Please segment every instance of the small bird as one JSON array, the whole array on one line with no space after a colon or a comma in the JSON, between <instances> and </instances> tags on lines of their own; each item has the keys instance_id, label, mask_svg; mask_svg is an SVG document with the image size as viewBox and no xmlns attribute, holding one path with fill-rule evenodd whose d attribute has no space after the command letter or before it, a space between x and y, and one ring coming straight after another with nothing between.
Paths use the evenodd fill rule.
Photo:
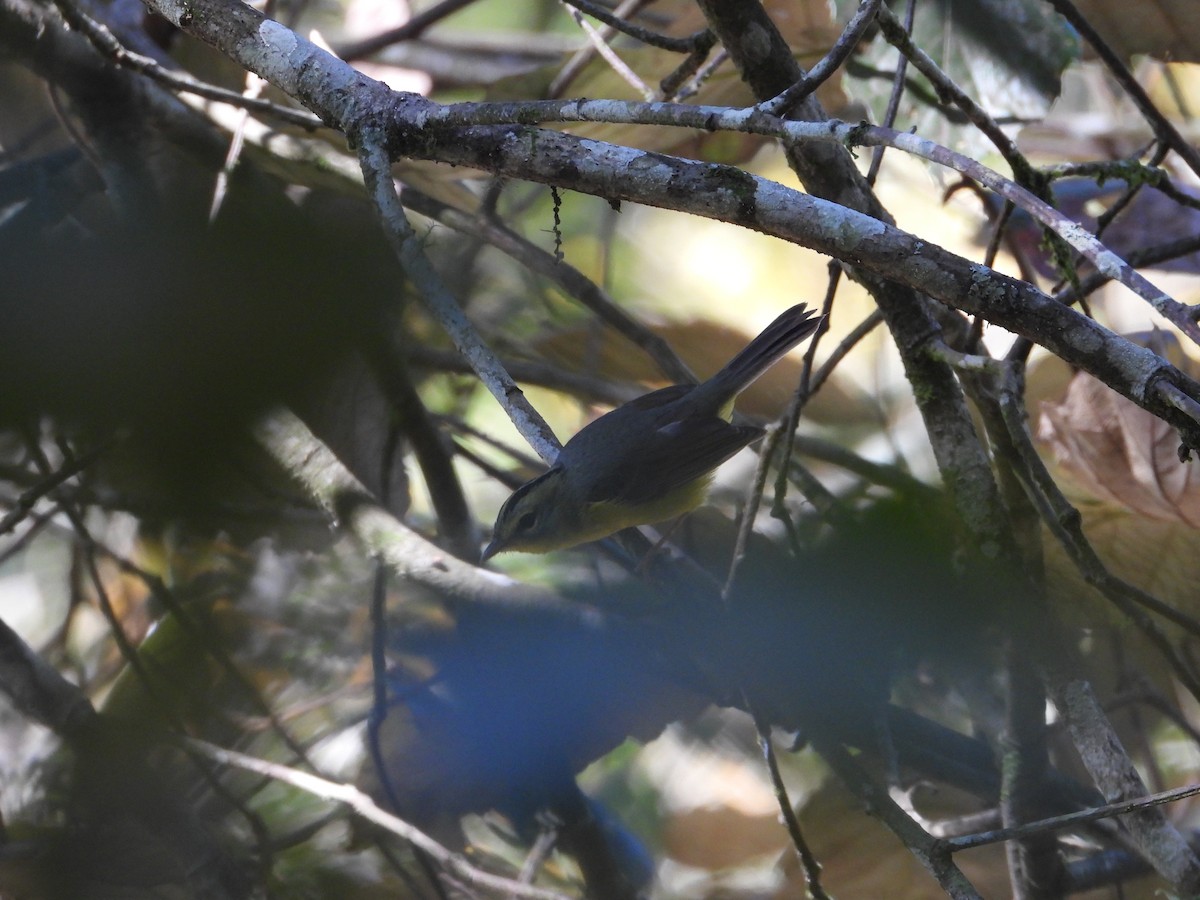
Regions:
<instances>
[{"instance_id":1,"label":"small bird","mask_svg":"<svg viewBox=\"0 0 1200 900\"><path fill-rule=\"evenodd\" d=\"M656 390L626 403L591 422L568 441L549 470L518 488L500 508L492 539L482 554L484 561L503 551L543 553L601 539L625 528L670 519L694 509L704 501L716 468L765 432L760 427L730 424L734 398L797 344L817 330L823 320L801 304L786 310L713 376L699 385L675 385Z\"/></svg>"}]
</instances>

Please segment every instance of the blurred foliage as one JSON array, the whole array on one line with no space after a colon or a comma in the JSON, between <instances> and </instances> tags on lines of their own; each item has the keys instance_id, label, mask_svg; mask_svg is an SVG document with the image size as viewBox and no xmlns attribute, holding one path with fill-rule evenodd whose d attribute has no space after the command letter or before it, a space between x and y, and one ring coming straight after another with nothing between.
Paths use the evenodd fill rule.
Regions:
<instances>
[{"instance_id":1,"label":"blurred foliage","mask_svg":"<svg viewBox=\"0 0 1200 900\"><path fill-rule=\"evenodd\" d=\"M1062 71L1081 53L1077 36L1045 3L1032 0L938 0L918 6L914 20L912 38L952 80L997 120L1015 132L1022 123L1043 118L1060 92ZM906 77L911 81L905 116L922 134L938 135L936 140L974 156L991 148L973 126L959 118L955 128L946 127L960 115L922 74L911 67ZM883 120L898 53L878 36L855 56L852 63L860 89L855 94L870 106L874 120ZM858 4L841 1L839 11L845 18Z\"/></svg>"}]
</instances>

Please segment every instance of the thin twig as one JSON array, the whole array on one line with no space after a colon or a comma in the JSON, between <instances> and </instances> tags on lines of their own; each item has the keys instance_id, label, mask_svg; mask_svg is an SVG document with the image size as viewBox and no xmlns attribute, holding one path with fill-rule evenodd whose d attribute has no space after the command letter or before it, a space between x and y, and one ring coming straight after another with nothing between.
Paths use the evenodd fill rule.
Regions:
<instances>
[{"instance_id":1,"label":"thin twig","mask_svg":"<svg viewBox=\"0 0 1200 900\"><path fill-rule=\"evenodd\" d=\"M836 347L820 368L813 373L809 383L808 390L810 394L816 393L824 383L833 373L837 366L866 336L883 322L882 312L877 309L866 316Z\"/></svg>"},{"instance_id":2,"label":"thin twig","mask_svg":"<svg viewBox=\"0 0 1200 900\"><path fill-rule=\"evenodd\" d=\"M1200 234L1182 237L1164 244L1140 248L1129 253L1126 261L1135 268L1147 267L1152 268L1162 263L1195 253L1200 252ZM1080 298L1091 294L1112 280L1109 275L1094 271L1088 273L1081 278L1077 286L1069 286L1055 294L1055 299L1068 305Z\"/></svg>"},{"instance_id":3,"label":"thin twig","mask_svg":"<svg viewBox=\"0 0 1200 900\"><path fill-rule=\"evenodd\" d=\"M597 53L621 79L631 86L648 101L654 100L655 93L628 64L626 64L607 42L607 36L584 19L582 14L576 9L572 9L572 16Z\"/></svg>"},{"instance_id":4,"label":"thin twig","mask_svg":"<svg viewBox=\"0 0 1200 900\"><path fill-rule=\"evenodd\" d=\"M884 37L928 79L942 100L959 108L973 125L989 139L1012 168L1018 182L1029 188L1034 171L1012 141L997 122L950 78L931 57L913 43L908 29L885 4L879 11L877 19Z\"/></svg>"},{"instance_id":5,"label":"thin twig","mask_svg":"<svg viewBox=\"0 0 1200 900\"><path fill-rule=\"evenodd\" d=\"M814 736L814 745L844 785L855 795L868 811L896 834L909 850L933 876L945 892L955 900L981 900L979 893L953 861L947 841L932 837L895 802L884 788L876 784L841 744Z\"/></svg>"},{"instance_id":6,"label":"thin twig","mask_svg":"<svg viewBox=\"0 0 1200 900\"><path fill-rule=\"evenodd\" d=\"M806 349L798 385L783 418L782 426L785 437L778 477L775 484L772 515L782 519L786 514L784 503L788 488L787 472L792 458L796 434L802 410L813 394L812 385L813 366L819 342L829 330L829 324L838 287L840 283L843 270L840 264L831 260L828 266L828 280L820 314L821 322Z\"/></svg>"},{"instance_id":7,"label":"thin twig","mask_svg":"<svg viewBox=\"0 0 1200 900\"><path fill-rule=\"evenodd\" d=\"M908 57L902 53L899 55L887 106L882 123L888 127L894 127L900 104L907 85L907 77ZM876 183L886 149L881 147L872 156L866 176L867 183L872 185ZM903 29L905 33L911 35L913 30L917 0L909 0L906 9Z\"/></svg>"},{"instance_id":8,"label":"thin twig","mask_svg":"<svg viewBox=\"0 0 1200 900\"><path fill-rule=\"evenodd\" d=\"M12 509L0 519L0 535L8 533L31 513L38 501L90 466L111 447L111 443L104 443L83 454L65 461L58 469L29 488L18 497Z\"/></svg>"},{"instance_id":9,"label":"thin twig","mask_svg":"<svg viewBox=\"0 0 1200 900\"><path fill-rule=\"evenodd\" d=\"M751 705L749 700L744 697L746 705L750 711L755 725L761 750L768 769L776 799L790 838L802 864L809 896L814 900L833 900L821 884L821 865L806 841L799 819L789 797L771 738L770 725Z\"/></svg>"},{"instance_id":10,"label":"thin twig","mask_svg":"<svg viewBox=\"0 0 1200 900\"><path fill-rule=\"evenodd\" d=\"M212 201L209 212L209 223L215 221L223 205L230 179L244 148L246 128L249 118L249 110L243 106L238 112L232 131L229 147L215 181ZM248 99L258 99L267 82L252 72L247 72L242 96Z\"/></svg>"},{"instance_id":11,"label":"thin twig","mask_svg":"<svg viewBox=\"0 0 1200 900\"><path fill-rule=\"evenodd\" d=\"M1044 521L1066 551L1085 581L1096 588L1133 622L1164 655L1183 685L1200 700L1200 679L1177 653L1159 627L1139 607L1153 611L1195 635L1200 635L1200 623L1137 587L1111 574L1083 533L1080 514L1061 492L1033 446L1020 406L1014 399L1009 388L1002 391L999 403L1015 450L1022 460L1021 472L1027 480L1026 489Z\"/></svg>"},{"instance_id":12,"label":"thin twig","mask_svg":"<svg viewBox=\"0 0 1200 900\"><path fill-rule=\"evenodd\" d=\"M682 100L684 96L685 83L689 83L693 94L696 89L696 83L707 76L698 73L712 69L705 63L716 42L715 36L710 32L704 32L708 37L706 41L699 42L680 65L660 81L656 99L673 99ZM728 57L719 53L715 62L719 65L720 60Z\"/></svg>"},{"instance_id":13,"label":"thin twig","mask_svg":"<svg viewBox=\"0 0 1200 900\"><path fill-rule=\"evenodd\" d=\"M471 865L461 855L454 853L413 825L379 808L368 795L351 785L338 783L295 769L195 739L186 739L183 744L213 762L255 773L291 786L322 799L345 805L362 818L389 831L423 851L456 876L478 887L510 892L514 896L536 900L571 900L567 896L557 892L522 884L517 881L493 875Z\"/></svg>"},{"instance_id":14,"label":"thin twig","mask_svg":"<svg viewBox=\"0 0 1200 900\"><path fill-rule=\"evenodd\" d=\"M748 488L732 556L724 584L721 591L722 600L728 602L738 571L745 558L749 537L752 532L765 487L771 461L783 433L778 424L768 428L759 450L754 475Z\"/></svg>"},{"instance_id":15,"label":"thin twig","mask_svg":"<svg viewBox=\"0 0 1200 900\"><path fill-rule=\"evenodd\" d=\"M696 377L665 340L621 308L607 292L578 269L529 241L490 216L471 215L407 186L400 197L404 205L457 231L487 243L534 272L550 279L607 325L638 347L652 359L668 380L677 383L696 383Z\"/></svg>"},{"instance_id":16,"label":"thin twig","mask_svg":"<svg viewBox=\"0 0 1200 900\"><path fill-rule=\"evenodd\" d=\"M378 136L363 135L360 147L360 161L369 193L377 209L387 237L404 270L431 314L437 319L483 383L507 412L520 433L546 462L553 462L561 448L550 427L531 405L494 355L481 340L447 286L432 266L401 205L391 173L389 159Z\"/></svg>"},{"instance_id":17,"label":"thin twig","mask_svg":"<svg viewBox=\"0 0 1200 900\"><path fill-rule=\"evenodd\" d=\"M169 71L154 59L126 48L107 26L91 18L70 0L55 0L56 6L70 26L79 31L103 54L118 64L147 76L169 88L251 111L268 115L310 130L315 130L324 126L319 118L306 111L286 107L201 81L186 73Z\"/></svg>"},{"instance_id":18,"label":"thin twig","mask_svg":"<svg viewBox=\"0 0 1200 900\"><path fill-rule=\"evenodd\" d=\"M1149 123L1158 137L1179 155L1193 172L1200 178L1200 151L1184 137L1163 114L1117 54L1095 29L1087 19L1070 0L1049 0L1050 4L1076 30L1098 55Z\"/></svg>"},{"instance_id":19,"label":"thin twig","mask_svg":"<svg viewBox=\"0 0 1200 900\"><path fill-rule=\"evenodd\" d=\"M681 102L692 96L696 95L702 88L730 58L727 50L721 48L716 54L695 72L694 76L676 92L676 99ZM663 93L668 96L669 92L664 89Z\"/></svg>"},{"instance_id":20,"label":"thin twig","mask_svg":"<svg viewBox=\"0 0 1200 900\"><path fill-rule=\"evenodd\" d=\"M595 19L616 30L650 46L678 53L690 53L705 45L711 49L713 37L707 29L699 31L687 37L675 38L641 27L624 18L613 14L604 7L586 0L561 0L567 5Z\"/></svg>"},{"instance_id":21,"label":"thin twig","mask_svg":"<svg viewBox=\"0 0 1200 900\"><path fill-rule=\"evenodd\" d=\"M546 91L546 96L558 98L584 69L597 53L596 45L590 41L572 55L551 82ZM644 5L647 0L626 0L613 11L616 17L626 19ZM610 26L606 25L597 32L602 42L613 36L617 32ZM576 16L574 20L578 23L582 21Z\"/></svg>"},{"instance_id":22,"label":"thin twig","mask_svg":"<svg viewBox=\"0 0 1200 900\"><path fill-rule=\"evenodd\" d=\"M418 13L401 25L377 35L337 46L336 51L341 58L348 61L356 60L373 54L391 45L418 38L433 25L477 1L478 0L443 0Z\"/></svg>"},{"instance_id":23,"label":"thin twig","mask_svg":"<svg viewBox=\"0 0 1200 900\"><path fill-rule=\"evenodd\" d=\"M869 482L921 500L931 500L940 495L939 489L923 482L898 466L880 463L864 458L836 441L798 433L794 438L794 449L807 457L837 466Z\"/></svg>"},{"instance_id":24,"label":"thin twig","mask_svg":"<svg viewBox=\"0 0 1200 900\"><path fill-rule=\"evenodd\" d=\"M1007 232L1007 226L1016 208L1012 201L1005 201L1000 212L996 217L992 225L992 232L985 251L984 264L994 269L994 263Z\"/></svg>"},{"instance_id":25,"label":"thin twig","mask_svg":"<svg viewBox=\"0 0 1200 900\"><path fill-rule=\"evenodd\" d=\"M953 853L1004 841L1014 840L1042 833L1074 828L1080 825L1107 818L1124 815L1138 810L1167 804L1200 794L1200 784L1196 784L1107 805L1047 818L1025 824L978 833L943 839Z\"/></svg>"},{"instance_id":26,"label":"thin twig","mask_svg":"<svg viewBox=\"0 0 1200 900\"><path fill-rule=\"evenodd\" d=\"M386 610L388 569L384 561L376 558L370 607L371 625L372 703L367 723L367 748L379 784L390 807L398 812L402 809L383 747L382 728L389 712L386 654L388 635ZM418 864L438 897L446 900L446 891L432 858L422 847L412 844L412 849ZM389 498L385 489L383 499L386 504ZM395 866L398 872L403 872L402 867Z\"/></svg>"},{"instance_id":27,"label":"thin twig","mask_svg":"<svg viewBox=\"0 0 1200 900\"><path fill-rule=\"evenodd\" d=\"M430 497L444 545L459 558L473 562L478 559L481 540L457 474L453 469L449 445L437 428L411 378L402 358L403 350L397 338L400 332L399 317L384 313L378 334L364 334L362 351L393 413L395 439L388 442L390 451L381 462L380 485L385 508L394 508L390 483L401 434L414 453Z\"/></svg>"},{"instance_id":28,"label":"thin twig","mask_svg":"<svg viewBox=\"0 0 1200 900\"><path fill-rule=\"evenodd\" d=\"M371 625L371 645L372 704L368 719L367 736L368 751L383 793L391 809L399 811L401 807L383 750L381 738L381 729L387 717L389 708L386 658L387 636L386 602L387 598L387 567L382 560L376 560L370 605Z\"/></svg>"},{"instance_id":29,"label":"thin twig","mask_svg":"<svg viewBox=\"0 0 1200 900\"><path fill-rule=\"evenodd\" d=\"M758 105L759 109L768 114L785 118L797 104L812 93L834 73L856 48L863 35L873 22L883 0L860 0L859 7L829 51L801 79L786 90L772 99Z\"/></svg>"}]
</instances>

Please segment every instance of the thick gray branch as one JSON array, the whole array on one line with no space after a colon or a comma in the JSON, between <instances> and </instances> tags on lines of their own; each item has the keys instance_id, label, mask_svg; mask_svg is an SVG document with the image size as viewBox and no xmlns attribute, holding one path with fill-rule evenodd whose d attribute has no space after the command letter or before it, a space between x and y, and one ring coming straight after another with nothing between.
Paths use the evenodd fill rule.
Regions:
<instances>
[{"instance_id":1,"label":"thick gray branch","mask_svg":"<svg viewBox=\"0 0 1200 900\"><path fill-rule=\"evenodd\" d=\"M1175 386L1192 399L1200 400L1200 386L1150 351L1136 347L1027 284L950 253L876 219L730 167L695 162L529 126L432 127L442 107L417 95L395 93L287 29L242 4L218 0L148 0L151 7L291 94L352 140L367 127L387 127L391 155L439 160L618 200L629 200L738 224L840 258L876 275L908 285L948 305L975 314L1037 342L1180 429L1189 445L1200 446L1200 424L1156 388L1160 381Z\"/></svg>"}]
</instances>

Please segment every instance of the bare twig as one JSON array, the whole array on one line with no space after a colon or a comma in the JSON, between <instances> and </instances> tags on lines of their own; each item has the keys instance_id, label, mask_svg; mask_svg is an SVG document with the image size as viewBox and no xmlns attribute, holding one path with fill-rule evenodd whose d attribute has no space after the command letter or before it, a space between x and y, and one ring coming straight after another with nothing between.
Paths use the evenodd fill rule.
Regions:
<instances>
[{"instance_id":1,"label":"bare twig","mask_svg":"<svg viewBox=\"0 0 1200 900\"><path fill-rule=\"evenodd\" d=\"M1052 817L1020 825L943 839L951 850L957 852L991 844L1043 833L1075 828L1081 825L1107 818L1124 815L1138 810L1167 804L1200 794L1200 785L1192 785L1142 797Z\"/></svg>"},{"instance_id":2,"label":"bare twig","mask_svg":"<svg viewBox=\"0 0 1200 900\"><path fill-rule=\"evenodd\" d=\"M1070 0L1050 0L1050 4L1058 11L1097 53L1162 141L1178 154L1195 174L1200 178L1200 151L1180 133L1168 119L1162 114L1144 89L1114 51Z\"/></svg>"},{"instance_id":3,"label":"bare twig","mask_svg":"<svg viewBox=\"0 0 1200 900\"><path fill-rule=\"evenodd\" d=\"M561 0L567 5L647 45L678 53L691 53L701 46L706 46L706 50L712 46L712 34L707 30L703 30L687 37L675 38L641 27L620 16L614 15L601 5L585 0Z\"/></svg>"},{"instance_id":4,"label":"bare twig","mask_svg":"<svg viewBox=\"0 0 1200 900\"><path fill-rule=\"evenodd\" d=\"M772 741L770 724L755 711L747 698L743 698L754 720L760 747L766 763L778 805L788 831L789 836L802 864L809 896L814 900L833 900L821 884L821 866L804 837L802 828L788 794Z\"/></svg>"},{"instance_id":5,"label":"bare twig","mask_svg":"<svg viewBox=\"0 0 1200 900\"><path fill-rule=\"evenodd\" d=\"M513 896L541 900L571 900L564 894L523 884L518 881L493 875L471 865L461 856L451 851L411 824L379 808L370 797L352 785L338 783L295 769L195 739L186 739L185 746L215 763L255 773L289 785L319 798L347 806L358 816L396 835L426 853L448 871L472 885L509 893Z\"/></svg>"},{"instance_id":6,"label":"bare twig","mask_svg":"<svg viewBox=\"0 0 1200 900\"><path fill-rule=\"evenodd\" d=\"M239 111L234 127L229 148L221 169L217 174L209 216L209 222L215 221L224 202L230 178L241 156L245 143L246 126L249 118L249 110L243 106ZM266 85L265 81L253 73L246 73L246 81L242 96L248 99L257 99Z\"/></svg>"},{"instance_id":7,"label":"bare twig","mask_svg":"<svg viewBox=\"0 0 1200 900\"><path fill-rule=\"evenodd\" d=\"M606 36L584 19L581 13L576 9L572 9L572 16L589 41L595 51L619 77L632 87L648 101L653 100L656 93L626 64L607 42Z\"/></svg>"},{"instance_id":8,"label":"bare twig","mask_svg":"<svg viewBox=\"0 0 1200 900\"><path fill-rule=\"evenodd\" d=\"M824 57L805 74L802 79L777 96L758 105L758 109L772 116L786 117L795 106L827 80L856 48L864 33L874 21L883 0L860 0L859 7L837 40Z\"/></svg>"},{"instance_id":9,"label":"bare twig","mask_svg":"<svg viewBox=\"0 0 1200 900\"><path fill-rule=\"evenodd\" d=\"M662 79L656 99L674 99L681 100L689 93L694 93L711 72L714 65L719 65L727 56L720 52L711 63L705 64L717 38L707 31L707 39L700 42L673 71Z\"/></svg>"},{"instance_id":10,"label":"bare twig","mask_svg":"<svg viewBox=\"0 0 1200 900\"><path fill-rule=\"evenodd\" d=\"M947 842L931 836L890 797L885 789L874 783L841 744L813 739L816 748L842 782L859 800L870 813L878 818L900 838L908 849L936 879L946 893L956 900L980 900L980 895L963 873L953 862Z\"/></svg>"},{"instance_id":11,"label":"bare twig","mask_svg":"<svg viewBox=\"0 0 1200 900\"><path fill-rule=\"evenodd\" d=\"M677 383L696 382L695 376L664 339L646 327L617 304L611 296L577 268L547 252L490 217L471 215L442 203L407 186L400 197L405 206L434 219L462 233L470 235L495 247L532 271L552 280L605 323L642 350L653 359L667 379Z\"/></svg>"},{"instance_id":12,"label":"bare twig","mask_svg":"<svg viewBox=\"0 0 1200 900\"><path fill-rule=\"evenodd\" d=\"M592 402L599 402L617 405L635 398L645 391L592 376L572 372L548 363L520 360L507 360L503 363L508 372L521 382L565 392ZM408 355L414 366L438 371L471 374L475 371L460 354L452 350L438 350L425 346L413 346L408 348Z\"/></svg>"},{"instance_id":13,"label":"bare twig","mask_svg":"<svg viewBox=\"0 0 1200 900\"><path fill-rule=\"evenodd\" d=\"M478 0L443 0L415 15L403 24L378 35L340 45L335 50L344 60L354 60L371 55L391 45L418 38L433 25L477 1Z\"/></svg>"},{"instance_id":14,"label":"bare twig","mask_svg":"<svg viewBox=\"0 0 1200 900\"><path fill-rule=\"evenodd\" d=\"M561 446L544 420L525 399L519 388L480 338L445 284L430 263L400 203L390 171L390 162L379 139L364 139L359 153L367 187L379 213L387 236L407 276L411 280L430 312L441 324L484 384L512 418L514 424L538 454L548 462L553 462Z\"/></svg>"},{"instance_id":15,"label":"bare twig","mask_svg":"<svg viewBox=\"0 0 1200 900\"><path fill-rule=\"evenodd\" d=\"M808 394L816 393L833 372L841 361L868 335L883 322L882 312L875 310L866 316L838 345L822 365L813 373L808 386Z\"/></svg>"},{"instance_id":16,"label":"bare twig","mask_svg":"<svg viewBox=\"0 0 1200 900\"><path fill-rule=\"evenodd\" d=\"M879 463L866 459L835 441L798 433L794 438L794 449L804 455L839 467L862 478L869 483L883 486L912 497L931 500L939 494L939 489L921 481L898 466Z\"/></svg>"},{"instance_id":17,"label":"bare twig","mask_svg":"<svg viewBox=\"0 0 1200 900\"><path fill-rule=\"evenodd\" d=\"M108 450L111 444L104 443L81 455L67 460L53 473L39 481L19 496L12 510L0 518L0 534L6 534L29 515L38 501L90 466Z\"/></svg>"},{"instance_id":18,"label":"bare twig","mask_svg":"<svg viewBox=\"0 0 1200 900\"><path fill-rule=\"evenodd\" d=\"M411 379L402 357L402 350L395 339L399 325L385 314L380 335L365 335L365 354L395 417L395 426L408 442L416 457L434 509L444 543L458 558L474 562L478 557L481 540L457 474L452 466L449 442L444 440ZM388 484L384 483L384 507L393 508ZM391 475L391 458L381 460L383 476Z\"/></svg>"},{"instance_id":19,"label":"bare twig","mask_svg":"<svg viewBox=\"0 0 1200 900\"><path fill-rule=\"evenodd\" d=\"M763 495L771 461L783 435L783 430L776 424L768 429L759 449L755 472L747 491L747 496L740 521L732 557L721 593L722 599L727 602L733 588L738 571L745 558L745 553Z\"/></svg>"},{"instance_id":20,"label":"bare twig","mask_svg":"<svg viewBox=\"0 0 1200 900\"><path fill-rule=\"evenodd\" d=\"M322 127L322 122L310 113L286 107L248 95L204 82L186 73L169 71L154 59L126 48L107 27L88 16L72 0L55 0L56 5L66 21L85 36L99 51L118 64L143 74L174 90L229 104L236 107L270 116L310 130Z\"/></svg>"},{"instance_id":21,"label":"bare twig","mask_svg":"<svg viewBox=\"0 0 1200 900\"><path fill-rule=\"evenodd\" d=\"M912 42L908 29L885 4L879 11L878 20L884 37L929 80L942 100L959 108L973 125L989 138L1012 168L1019 182L1028 185L1028 178L1033 175L1033 170L1013 142L993 118L943 72L934 60Z\"/></svg>"},{"instance_id":22,"label":"bare twig","mask_svg":"<svg viewBox=\"0 0 1200 900\"><path fill-rule=\"evenodd\" d=\"M784 504L788 486L786 474L791 463L796 433L802 410L813 394L812 381L814 363L819 343L829 329L829 324L837 291L842 279L843 269L836 261L830 261L828 268L828 280L821 310L821 324L806 348L800 378L788 408L784 415L782 425L785 437L782 453L782 464L775 485L772 515L781 518L786 514Z\"/></svg>"},{"instance_id":23,"label":"bare twig","mask_svg":"<svg viewBox=\"0 0 1200 900\"><path fill-rule=\"evenodd\" d=\"M898 59L895 73L893 77L892 87L882 123L888 127L894 127L899 108L907 83L908 57L901 52ZM882 163L886 148L879 148L872 156L866 177L868 184L875 185ZM910 0L907 5L902 27L905 34L911 34L915 20L916 0Z\"/></svg>"},{"instance_id":24,"label":"bare twig","mask_svg":"<svg viewBox=\"0 0 1200 900\"><path fill-rule=\"evenodd\" d=\"M597 53L597 46L593 40L590 41L574 53L552 80L547 89L547 96L556 97L561 95L584 69ZM644 5L645 0L624 0L614 11L613 15L620 19L626 19ZM591 30L599 39L600 43L604 43L617 32L613 27L606 25L600 29L584 29L586 35ZM575 21L582 26L582 21L576 13Z\"/></svg>"}]
</instances>

